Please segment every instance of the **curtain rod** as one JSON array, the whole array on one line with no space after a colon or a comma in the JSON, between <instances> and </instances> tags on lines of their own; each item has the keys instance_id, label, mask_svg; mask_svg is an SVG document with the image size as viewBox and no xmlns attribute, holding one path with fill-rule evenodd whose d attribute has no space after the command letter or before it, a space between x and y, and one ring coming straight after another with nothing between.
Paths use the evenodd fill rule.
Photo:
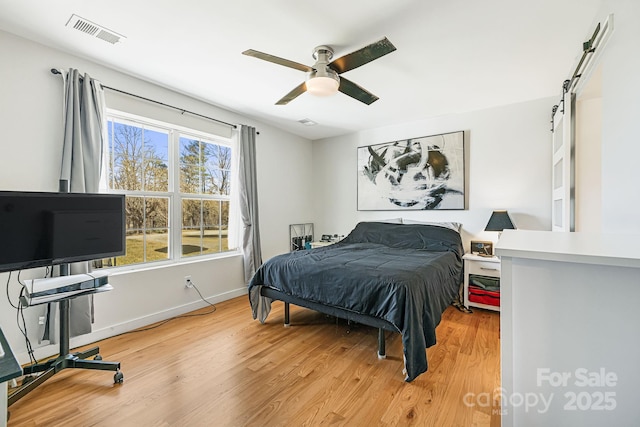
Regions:
<instances>
[{"instance_id":1,"label":"curtain rod","mask_svg":"<svg viewBox=\"0 0 640 427\"><path fill-rule=\"evenodd\" d=\"M102 85L103 88L147 101L180 111L182 114L186 113L210 120L229 126L235 129L237 127L236 125L197 113L167 104L159 101L157 101L141 96L124 91L108 86ZM63 73L61 71L55 68L51 68L51 73L56 75L60 75Z\"/></svg>"}]
</instances>

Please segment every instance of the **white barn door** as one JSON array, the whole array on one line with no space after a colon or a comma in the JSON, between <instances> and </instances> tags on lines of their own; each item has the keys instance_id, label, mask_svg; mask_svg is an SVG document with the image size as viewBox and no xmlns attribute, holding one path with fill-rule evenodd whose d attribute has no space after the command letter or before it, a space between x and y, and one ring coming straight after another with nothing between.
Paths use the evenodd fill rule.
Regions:
<instances>
[{"instance_id":1,"label":"white barn door","mask_svg":"<svg viewBox=\"0 0 640 427\"><path fill-rule=\"evenodd\" d=\"M553 122L552 145L553 152L552 159L552 231L575 231L575 171L575 161L574 157L575 133L573 127L575 122L572 118L575 105L575 94L569 91L564 93L563 99L553 114ZM566 90L569 83L565 83Z\"/></svg>"},{"instance_id":2,"label":"white barn door","mask_svg":"<svg viewBox=\"0 0 640 427\"><path fill-rule=\"evenodd\" d=\"M613 15L609 15L602 25L598 24L590 39L583 43L583 53L570 79L565 81L563 85L563 97L558 106L554 106L552 117L552 221L552 231L570 232L575 231L575 185L575 161L576 133L575 129L576 95L581 92L593 71L613 28Z\"/></svg>"}]
</instances>

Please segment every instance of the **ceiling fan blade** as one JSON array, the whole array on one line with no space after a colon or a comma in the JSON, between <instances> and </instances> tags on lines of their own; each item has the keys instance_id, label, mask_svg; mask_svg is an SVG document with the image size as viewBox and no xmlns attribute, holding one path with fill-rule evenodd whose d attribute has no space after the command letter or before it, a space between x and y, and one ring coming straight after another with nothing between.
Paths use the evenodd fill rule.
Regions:
<instances>
[{"instance_id":1,"label":"ceiling fan blade","mask_svg":"<svg viewBox=\"0 0 640 427\"><path fill-rule=\"evenodd\" d=\"M308 66L292 61L268 54L251 49L242 52L242 54L264 60L270 62L274 63L299 70L305 72L311 72L312 68Z\"/></svg>"},{"instance_id":2,"label":"ceiling fan blade","mask_svg":"<svg viewBox=\"0 0 640 427\"><path fill-rule=\"evenodd\" d=\"M374 102L379 99L379 98L358 85L352 82L341 76L340 78L339 91L347 95L368 105L372 104Z\"/></svg>"},{"instance_id":3,"label":"ceiling fan blade","mask_svg":"<svg viewBox=\"0 0 640 427\"><path fill-rule=\"evenodd\" d=\"M276 105L285 105L303 93L307 90L306 86L306 82L302 82L301 84L296 87L286 95L277 102L276 101Z\"/></svg>"},{"instance_id":4,"label":"ceiling fan blade","mask_svg":"<svg viewBox=\"0 0 640 427\"><path fill-rule=\"evenodd\" d=\"M385 38L339 58L331 62L329 66L339 74L349 71L381 57L396 50L396 48L385 36Z\"/></svg>"}]
</instances>

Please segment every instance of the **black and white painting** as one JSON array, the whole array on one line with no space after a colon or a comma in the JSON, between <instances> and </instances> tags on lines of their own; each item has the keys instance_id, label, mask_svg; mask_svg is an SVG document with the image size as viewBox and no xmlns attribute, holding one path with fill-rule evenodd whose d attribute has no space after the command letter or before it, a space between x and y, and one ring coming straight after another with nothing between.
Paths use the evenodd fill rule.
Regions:
<instances>
[{"instance_id":1,"label":"black and white painting","mask_svg":"<svg viewBox=\"0 0 640 427\"><path fill-rule=\"evenodd\" d=\"M415 138L361 147L358 147L358 210L452 210L465 208L465 193L464 131Z\"/></svg>"}]
</instances>

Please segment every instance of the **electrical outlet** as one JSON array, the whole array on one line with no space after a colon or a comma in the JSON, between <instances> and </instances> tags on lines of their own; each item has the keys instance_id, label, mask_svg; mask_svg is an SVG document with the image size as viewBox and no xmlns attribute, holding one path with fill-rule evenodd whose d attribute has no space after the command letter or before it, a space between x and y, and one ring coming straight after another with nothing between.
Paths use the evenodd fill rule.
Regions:
<instances>
[{"instance_id":1,"label":"electrical outlet","mask_svg":"<svg viewBox=\"0 0 640 427\"><path fill-rule=\"evenodd\" d=\"M46 320L46 317L44 316L39 316L38 323L40 325L44 325Z\"/></svg>"},{"instance_id":2,"label":"electrical outlet","mask_svg":"<svg viewBox=\"0 0 640 427\"><path fill-rule=\"evenodd\" d=\"M192 276L188 275L184 277L184 280L185 288L192 288L193 286L193 282L191 281L191 277Z\"/></svg>"}]
</instances>

